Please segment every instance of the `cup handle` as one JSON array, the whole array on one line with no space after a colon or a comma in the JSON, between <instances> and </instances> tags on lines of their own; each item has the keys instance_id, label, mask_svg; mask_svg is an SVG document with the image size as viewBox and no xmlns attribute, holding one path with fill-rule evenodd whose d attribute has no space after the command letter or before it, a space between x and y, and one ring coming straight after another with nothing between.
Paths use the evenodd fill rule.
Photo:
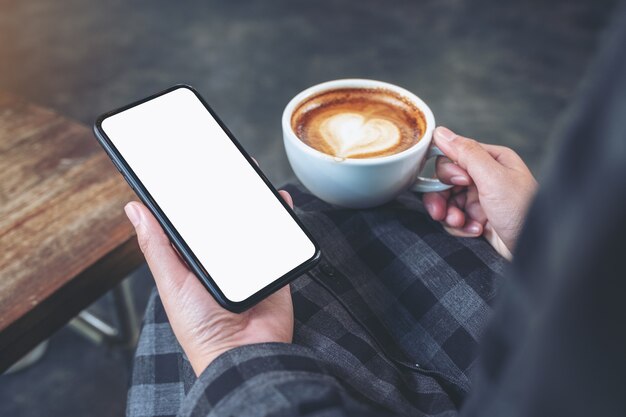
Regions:
<instances>
[{"instance_id":1,"label":"cup handle","mask_svg":"<svg viewBox=\"0 0 626 417\"><path fill-rule=\"evenodd\" d=\"M426 178L418 176L414 184L411 189L416 192L434 192L443 191L449 189L453 187L453 185L446 184L442 183L439 179L435 178ZM429 149L426 160L436 157L446 155L436 146L432 145Z\"/></svg>"}]
</instances>

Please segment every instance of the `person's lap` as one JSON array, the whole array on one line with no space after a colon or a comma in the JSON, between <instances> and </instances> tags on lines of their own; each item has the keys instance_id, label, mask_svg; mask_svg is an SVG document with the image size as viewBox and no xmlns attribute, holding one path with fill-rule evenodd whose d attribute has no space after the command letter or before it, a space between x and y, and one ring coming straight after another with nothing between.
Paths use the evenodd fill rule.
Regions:
<instances>
[{"instance_id":1,"label":"person's lap","mask_svg":"<svg viewBox=\"0 0 626 417\"><path fill-rule=\"evenodd\" d=\"M291 284L296 322L294 343L310 347L329 365L347 387L365 398L387 398L386 408L403 412L419 411L428 414L453 413L469 389L471 376L477 353L477 342L491 312L490 308L505 262L483 239L462 239L447 235L440 226L424 215L416 195L406 194L390 204L372 210L350 210L330 206L294 186L287 186L287 190L292 194L298 215L322 246L323 258L314 269ZM128 416L174 415L196 378L172 333L158 296L154 294L148 306L134 364L132 385L129 393ZM384 390L385 396L373 394Z\"/></svg>"}]
</instances>

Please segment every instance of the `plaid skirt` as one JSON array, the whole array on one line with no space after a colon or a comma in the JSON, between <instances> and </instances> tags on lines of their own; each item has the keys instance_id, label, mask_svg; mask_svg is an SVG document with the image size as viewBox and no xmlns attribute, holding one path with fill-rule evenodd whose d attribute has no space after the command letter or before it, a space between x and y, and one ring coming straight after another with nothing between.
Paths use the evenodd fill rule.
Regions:
<instances>
[{"instance_id":1,"label":"plaid skirt","mask_svg":"<svg viewBox=\"0 0 626 417\"><path fill-rule=\"evenodd\" d=\"M344 405L358 415L423 415L454 416L470 388L477 357L478 342L492 312L492 302L507 263L482 239L452 237L426 215L419 198L411 193L404 194L390 204L367 210L350 210L328 205L297 186L284 187L293 197L297 214L318 241L324 255L317 267L291 283L295 315L294 344L264 344L235 349L214 361L200 377L196 377L174 336L156 291L148 305L135 358L126 414L134 417L230 415L309 415L325 401L307 404L307 389L298 389L298 375L313 374L325 381L339 389L341 394L326 396L336 405ZM273 386L270 394L254 395L264 384Z\"/></svg>"}]
</instances>

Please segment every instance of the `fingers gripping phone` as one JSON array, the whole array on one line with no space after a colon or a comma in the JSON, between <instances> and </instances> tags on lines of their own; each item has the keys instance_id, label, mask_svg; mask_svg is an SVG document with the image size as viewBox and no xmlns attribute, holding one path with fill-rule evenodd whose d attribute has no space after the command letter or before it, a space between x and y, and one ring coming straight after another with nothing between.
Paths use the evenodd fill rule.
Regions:
<instances>
[{"instance_id":1,"label":"fingers gripping phone","mask_svg":"<svg viewBox=\"0 0 626 417\"><path fill-rule=\"evenodd\" d=\"M115 165L142 201L152 212L188 266L220 304L231 311L240 312L252 306L313 266L320 257L320 250L315 241L258 167L199 94L190 86L178 85L139 101L100 116L94 126L95 135Z\"/></svg>"}]
</instances>

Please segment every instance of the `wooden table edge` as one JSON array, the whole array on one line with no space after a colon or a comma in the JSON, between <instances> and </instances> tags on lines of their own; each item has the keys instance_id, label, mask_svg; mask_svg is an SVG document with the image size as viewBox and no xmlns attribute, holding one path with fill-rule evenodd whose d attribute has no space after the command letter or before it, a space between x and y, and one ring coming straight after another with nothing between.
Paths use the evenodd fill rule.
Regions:
<instances>
[{"instance_id":1,"label":"wooden table edge","mask_svg":"<svg viewBox=\"0 0 626 417\"><path fill-rule=\"evenodd\" d=\"M58 291L42 302L18 320L3 330L0 336L0 374L41 342L49 337L79 313L120 282L141 265L144 260L134 234L123 243L90 266L65 285L62 291ZM42 315L46 318L39 319Z\"/></svg>"}]
</instances>

